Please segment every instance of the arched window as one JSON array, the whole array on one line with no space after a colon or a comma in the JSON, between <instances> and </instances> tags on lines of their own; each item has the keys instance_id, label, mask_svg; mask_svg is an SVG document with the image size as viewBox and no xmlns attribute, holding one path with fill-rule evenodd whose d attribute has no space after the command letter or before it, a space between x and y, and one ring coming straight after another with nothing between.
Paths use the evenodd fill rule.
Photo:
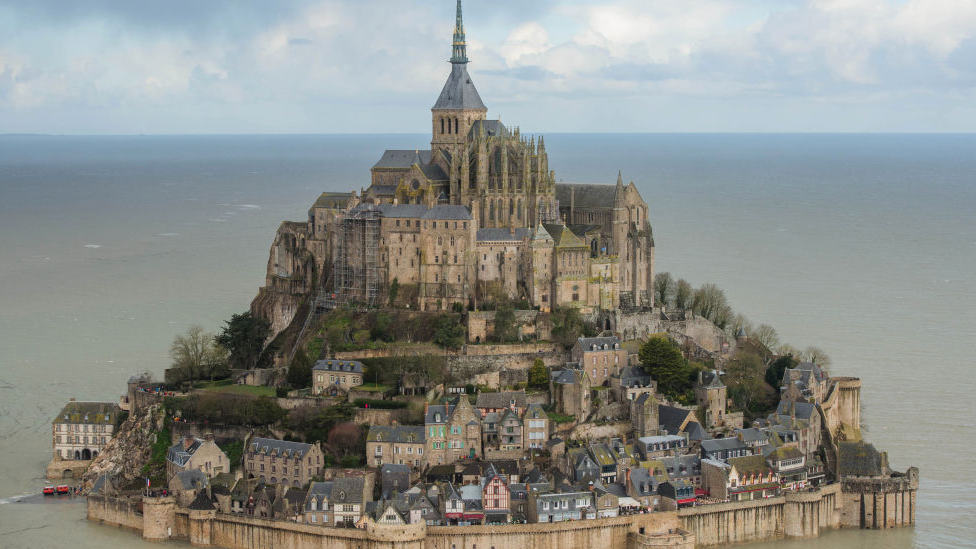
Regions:
<instances>
[{"instance_id":1,"label":"arched window","mask_svg":"<svg viewBox=\"0 0 976 549\"><path fill-rule=\"evenodd\" d=\"M522 220L523 216L522 209L522 200L520 199L518 200L517 211L517 216L519 220Z\"/></svg>"},{"instance_id":2,"label":"arched window","mask_svg":"<svg viewBox=\"0 0 976 549\"><path fill-rule=\"evenodd\" d=\"M513 217L514 211L514 201L513 199L509 199L509 218Z\"/></svg>"},{"instance_id":3,"label":"arched window","mask_svg":"<svg viewBox=\"0 0 976 549\"><path fill-rule=\"evenodd\" d=\"M493 221L495 220L495 205L493 201L489 203L489 219Z\"/></svg>"},{"instance_id":4,"label":"arched window","mask_svg":"<svg viewBox=\"0 0 976 549\"><path fill-rule=\"evenodd\" d=\"M441 131L440 129L440 131L442 135L445 131L445 125L444 120L442 117L440 120Z\"/></svg>"},{"instance_id":5,"label":"arched window","mask_svg":"<svg viewBox=\"0 0 976 549\"><path fill-rule=\"evenodd\" d=\"M454 120L454 132L456 135L459 131L459 127L458 120L456 117Z\"/></svg>"}]
</instances>

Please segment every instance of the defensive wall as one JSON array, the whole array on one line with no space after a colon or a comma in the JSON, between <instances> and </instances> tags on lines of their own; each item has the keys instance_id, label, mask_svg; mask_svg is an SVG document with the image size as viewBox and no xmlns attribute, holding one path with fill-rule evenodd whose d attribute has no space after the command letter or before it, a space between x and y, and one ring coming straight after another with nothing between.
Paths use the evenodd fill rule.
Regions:
<instances>
[{"instance_id":1,"label":"defensive wall","mask_svg":"<svg viewBox=\"0 0 976 549\"><path fill-rule=\"evenodd\" d=\"M859 378L849 377L831 377L828 381L827 394L821 404L824 426L831 435L835 435L841 425L847 425L856 429L860 430L861 390L861 382Z\"/></svg>"},{"instance_id":2,"label":"defensive wall","mask_svg":"<svg viewBox=\"0 0 976 549\"><path fill-rule=\"evenodd\" d=\"M908 475L881 482L855 482L852 486L833 484L814 490L787 493L782 496L760 500L709 505L648 514L550 524L530 524L458 527L429 527L423 524L398 526L370 524L366 529L335 528L206 511L179 509L174 498L125 499L93 494L88 499L88 519L137 531L147 540L182 539L198 546L232 549L256 549L273 546L285 546L300 549L479 549L498 549L516 547L527 549L565 549L569 547L598 547L602 549L646 549L661 548L686 549L791 538L815 538L822 530L844 527L883 528L914 524L915 491L918 482L911 469Z\"/></svg>"}]
</instances>

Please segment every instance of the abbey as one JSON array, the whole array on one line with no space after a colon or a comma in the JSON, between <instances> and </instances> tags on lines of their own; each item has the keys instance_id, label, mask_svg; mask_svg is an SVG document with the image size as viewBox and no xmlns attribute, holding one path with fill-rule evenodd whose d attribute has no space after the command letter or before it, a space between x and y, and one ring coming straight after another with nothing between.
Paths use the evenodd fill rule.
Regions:
<instances>
[{"instance_id":1,"label":"abbey","mask_svg":"<svg viewBox=\"0 0 976 549\"><path fill-rule=\"evenodd\" d=\"M458 1L450 74L432 109L430 150L386 150L372 168L370 185L358 193L324 193L310 209L308 224L288 223L281 226L268 268L267 289L301 294L322 287L338 302L376 304L395 301L427 310L460 306L477 308L480 303L501 299L524 300L544 312L558 306L607 309L653 307L654 242L646 204L632 182L626 185L619 173L615 184L558 184L550 167L544 138L527 137L519 129L488 118L488 111L469 74L460 0ZM305 250L314 257L315 269L307 265Z\"/></svg>"}]
</instances>

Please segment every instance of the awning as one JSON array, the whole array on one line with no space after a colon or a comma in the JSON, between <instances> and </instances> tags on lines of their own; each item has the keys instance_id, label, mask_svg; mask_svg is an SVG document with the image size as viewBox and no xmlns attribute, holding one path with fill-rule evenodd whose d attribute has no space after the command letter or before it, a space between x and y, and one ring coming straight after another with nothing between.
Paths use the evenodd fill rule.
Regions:
<instances>
[{"instance_id":1,"label":"awning","mask_svg":"<svg viewBox=\"0 0 976 549\"><path fill-rule=\"evenodd\" d=\"M636 500L630 497L621 497L618 501L619 507L640 507L640 503Z\"/></svg>"}]
</instances>

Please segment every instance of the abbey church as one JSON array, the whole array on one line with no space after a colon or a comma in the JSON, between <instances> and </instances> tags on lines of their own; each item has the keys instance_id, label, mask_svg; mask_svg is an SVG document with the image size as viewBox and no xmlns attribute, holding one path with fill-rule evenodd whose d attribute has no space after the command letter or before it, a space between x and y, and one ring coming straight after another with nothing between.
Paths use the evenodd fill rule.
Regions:
<instances>
[{"instance_id":1,"label":"abbey church","mask_svg":"<svg viewBox=\"0 0 976 549\"><path fill-rule=\"evenodd\" d=\"M633 183L625 185L619 173L614 184L558 184L549 164L544 138L531 137L488 117L488 111L469 73L461 4L458 0L450 75L432 108L430 149L386 150L372 168L369 187L348 193L324 193L310 209L308 222L282 224L268 266L267 289L305 294L319 287L339 303L385 304L394 300L424 310L443 310L457 306L477 308L481 302L500 299L523 300L543 312L563 306L593 309L648 308L653 306L654 243L646 206ZM307 251L314 259L314 268L307 264Z\"/></svg>"}]
</instances>

